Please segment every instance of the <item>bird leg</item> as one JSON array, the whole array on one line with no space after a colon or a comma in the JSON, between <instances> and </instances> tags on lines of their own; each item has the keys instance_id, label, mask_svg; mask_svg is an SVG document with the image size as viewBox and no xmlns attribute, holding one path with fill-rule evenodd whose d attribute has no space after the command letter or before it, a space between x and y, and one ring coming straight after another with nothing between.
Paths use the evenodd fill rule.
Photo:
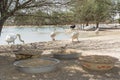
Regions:
<instances>
[{"instance_id":1,"label":"bird leg","mask_svg":"<svg viewBox=\"0 0 120 80\"><path fill-rule=\"evenodd\" d=\"M52 38L53 41L55 41L55 38Z\"/></svg>"},{"instance_id":2,"label":"bird leg","mask_svg":"<svg viewBox=\"0 0 120 80\"><path fill-rule=\"evenodd\" d=\"M79 39L77 38L78 43L79 41Z\"/></svg>"},{"instance_id":3,"label":"bird leg","mask_svg":"<svg viewBox=\"0 0 120 80\"><path fill-rule=\"evenodd\" d=\"M72 43L74 41L73 37L72 39Z\"/></svg>"}]
</instances>

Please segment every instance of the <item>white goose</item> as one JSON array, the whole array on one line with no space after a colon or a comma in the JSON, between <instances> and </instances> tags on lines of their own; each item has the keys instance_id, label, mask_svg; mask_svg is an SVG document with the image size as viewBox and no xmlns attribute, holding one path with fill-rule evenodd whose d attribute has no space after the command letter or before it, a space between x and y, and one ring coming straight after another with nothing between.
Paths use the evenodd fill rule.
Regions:
<instances>
[{"instance_id":1,"label":"white goose","mask_svg":"<svg viewBox=\"0 0 120 80\"><path fill-rule=\"evenodd\" d=\"M77 31L78 32L73 32L71 36L72 40L73 43L74 39L78 39L76 40L79 41L78 37L79 39L79 32Z\"/></svg>"},{"instance_id":2,"label":"white goose","mask_svg":"<svg viewBox=\"0 0 120 80\"><path fill-rule=\"evenodd\" d=\"M8 44L13 42L14 45L15 43L15 41L17 38L18 37L20 41L24 43L24 40L21 39L21 35L19 34L17 34L11 33L7 35L5 40Z\"/></svg>"},{"instance_id":3,"label":"white goose","mask_svg":"<svg viewBox=\"0 0 120 80\"><path fill-rule=\"evenodd\" d=\"M56 40L55 38L60 32L53 31L55 32L51 32L50 36L54 42Z\"/></svg>"}]
</instances>

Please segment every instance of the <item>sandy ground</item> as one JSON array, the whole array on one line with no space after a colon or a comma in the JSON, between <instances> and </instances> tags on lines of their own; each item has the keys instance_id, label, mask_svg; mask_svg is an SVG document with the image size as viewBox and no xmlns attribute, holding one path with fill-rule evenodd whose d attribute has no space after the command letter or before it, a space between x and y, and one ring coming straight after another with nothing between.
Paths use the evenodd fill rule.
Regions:
<instances>
[{"instance_id":1,"label":"sandy ground","mask_svg":"<svg viewBox=\"0 0 120 80\"><path fill-rule=\"evenodd\" d=\"M1 51L0 56L0 80L120 80L120 63L118 62L116 63L114 68L108 71L93 71L85 69L81 66L81 64L79 60L73 60L75 59L69 60L61 60L61 62L58 69L55 71L47 73L31 74L21 72L17 70L16 69L13 64L14 60L15 62L15 57L10 55L8 57L8 53L2 53ZM28 44L26 48L36 48L44 50L44 51L52 49L56 49L62 47L64 47L66 43L67 45L66 49L67 48L69 48L81 50L83 56L84 55L89 55L93 54L102 55L109 55L117 58L120 59L120 31L115 31L115 34L111 34L106 36L102 36L86 38L78 39L81 41L77 42L73 42L73 43L69 40L63 41L59 41L51 42L53 41L47 42L42 42L30 44ZM10 46L9 46L4 50L6 50L12 47ZM1 46L1 50L2 50L4 46ZM33 46L30 46L31 45Z\"/></svg>"}]
</instances>

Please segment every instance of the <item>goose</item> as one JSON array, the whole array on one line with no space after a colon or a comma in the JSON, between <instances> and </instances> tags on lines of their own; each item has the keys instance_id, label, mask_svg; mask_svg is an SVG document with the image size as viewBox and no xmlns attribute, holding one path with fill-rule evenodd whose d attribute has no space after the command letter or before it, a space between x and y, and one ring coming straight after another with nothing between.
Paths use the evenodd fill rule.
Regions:
<instances>
[{"instance_id":1,"label":"goose","mask_svg":"<svg viewBox=\"0 0 120 80\"><path fill-rule=\"evenodd\" d=\"M98 27L95 31L95 34L98 35L99 33L99 29Z\"/></svg>"},{"instance_id":2,"label":"goose","mask_svg":"<svg viewBox=\"0 0 120 80\"><path fill-rule=\"evenodd\" d=\"M21 35L19 34L17 34L11 33L7 35L5 40L8 44L13 42L13 44L15 44L15 40L17 39L17 36L21 42L24 43L24 40L21 39Z\"/></svg>"},{"instance_id":3,"label":"goose","mask_svg":"<svg viewBox=\"0 0 120 80\"><path fill-rule=\"evenodd\" d=\"M73 32L71 35L72 41L73 43L74 39L77 39L78 42L79 40L78 41L79 33L80 32Z\"/></svg>"},{"instance_id":4,"label":"goose","mask_svg":"<svg viewBox=\"0 0 120 80\"><path fill-rule=\"evenodd\" d=\"M50 37L51 37L54 42L55 40L56 35L57 35L61 32L57 32L53 31L52 33L51 31Z\"/></svg>"}]
</instances>

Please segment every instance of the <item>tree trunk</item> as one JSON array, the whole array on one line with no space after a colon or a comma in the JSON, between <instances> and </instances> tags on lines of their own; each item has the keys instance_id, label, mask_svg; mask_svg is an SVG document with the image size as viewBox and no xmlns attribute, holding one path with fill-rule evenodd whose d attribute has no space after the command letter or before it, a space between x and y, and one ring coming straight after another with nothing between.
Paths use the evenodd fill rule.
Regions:
<instances>
[{"instance_id":1,"label":"tree trunk","mask_svg":"<svg viewBox=\"0 0 120 80\"><path fill-rule=\"evenodd\" d=\"M96 22L96 28L100 27L99 26L99 22Z\"/></svg>"},{"instance_id":2,"label":"tree trunk","mask_svg":"<svg viewBox=\"0 0 120 80\"><path fill-rule=\"evenodd\" d=\"M87 20L86 25L87 26L89 26L89 22Z\"/></svg>"},{"instance_id":3,"label":"tree trunk","mask_svg":"<svg viewBox=\"0 0 120 80\"><path fill-rule=\"evenodd\" d=\"M119 17L118 22L120 25L120 19Z\"/></svg>"},{"instance_id":4,"label":"tree trunk","mask_svg":"<svg viewBox=\"0 0 120 80\"><path fill-rule=\"evenodd\" d=\"M5 22L7 18L5 19L0 19L0 37L1 35L2 29Z\"/></svg>"},{"instance_id":5,"label":"tree trunk","mask_svg":"<svg viewBox=\"0 0 120 80\"><path fill-rule=\"evenodd\" d=\"M119 12L119 17L118 22L120 25L120 14Z\"/></svg>"}]
</instances>

